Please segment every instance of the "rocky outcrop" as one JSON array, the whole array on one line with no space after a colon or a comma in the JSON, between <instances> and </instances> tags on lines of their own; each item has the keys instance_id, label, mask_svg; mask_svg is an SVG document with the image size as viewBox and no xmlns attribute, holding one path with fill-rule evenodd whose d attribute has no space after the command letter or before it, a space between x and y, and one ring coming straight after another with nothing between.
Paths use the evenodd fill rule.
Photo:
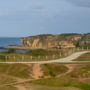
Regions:
<instances>
[{"instance_id":1,"label":"rocky outcrop","mask_svg":"<svg viewBox=\"0 0 90 90\"><path fill-rule=\"evenodd\" d=\"M26 37L21 39L23 47L24 46L25 47L29 47L33 49L41 48L45 49L50 48L60 48L58 49L65 48L73 48L77 46L78 45L90 44L90 34L89 33L87 34L64 34L56 35L46 34L34 36Z\"/></svg>"}]
</instances>

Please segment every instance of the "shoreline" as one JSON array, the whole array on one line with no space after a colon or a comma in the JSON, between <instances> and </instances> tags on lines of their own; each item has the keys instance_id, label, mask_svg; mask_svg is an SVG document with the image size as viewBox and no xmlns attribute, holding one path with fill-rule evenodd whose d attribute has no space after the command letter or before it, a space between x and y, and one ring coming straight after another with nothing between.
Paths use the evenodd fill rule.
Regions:
<instances>
[{"instance_id":1,"label":"shoreline","mask_svg":"<svg viewBox=\"0 0 90 90\"><path fill-rule=\"evenodd\" d=\"M30 47L20 46L7 46L3 47L4 46L0 47L0 49L9 49L9 48L21 50L31 50L31 48Z\"/></svg>"}]
</instances>

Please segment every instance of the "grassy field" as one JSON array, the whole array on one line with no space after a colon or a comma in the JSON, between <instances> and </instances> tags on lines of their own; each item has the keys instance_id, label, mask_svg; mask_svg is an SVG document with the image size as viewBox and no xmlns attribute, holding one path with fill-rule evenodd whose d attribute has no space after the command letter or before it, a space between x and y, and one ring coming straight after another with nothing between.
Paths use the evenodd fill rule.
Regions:
<instances>
[{"instance_id":1,"label":"grassy field","mask_svg":"<svg viewBox=\"0 0 90 90\"><path fill-rule=\"evenodd\" d=\"M31 81L26 81L22 83L18 84L16 85L20 85L22 84L23 86L23 87L28 85L29 86L33 85L32 90L36 87L37 88L39 88L34 90L41 90L43 88L44 88L43 90L60 90L60 87L61 88L68 88L72 87L74 88L73 90L75 90L75 88L78 88L82 90L90 90L90 64L58 64L54 63L56 64L40 64L39 67L40 69L38 70L37 64L27 64L29 65L25 64L0 64L0 85L3 85L1 86L0 86L0 90L18 90L16 87L15 89L15 85L11 86L7 86L7 89L6 86L2 86L5 84L9 84L17 81L11 77L13 77L21 79L29 80L27 79L33 78L30 76L32 73L33 67L35 69L37 69L33 71L34 72L33 75L34 77L34 73L36 75L38 71L38 75L39 73L43 73L41 78L42 78L42 79ZM59 75L61 75L60 77L56 77ZM83 79L87 79L88 80L83 80ZM68 73L66 72L71 71ZM61 89L62 90L63 90L65 89ZM69 89L71 90L73 89Z\"/></svg>"},{"instance_id":2,"label":"grassy field","mask_svg":"<svg viewBox=\"0 0 90 90\"><path fill-rule=\"evenodd\" d=\"M88 84L84 83L77 79L66 77L62 77L64 78L57 78L47 79L43 79L29 82L30 84L43 85L50 86L53 87L51 86L56 87L75 87L79 88L83 90L90 90L90 84Z\"/></svg>"},{"instance_id":3,"label":"grassy field","mask_svg":"<svg viewBox=\"0 0 90 90\"><path fill-rule=\"evenodd\" d=\"M32 73L32 70L35 65L33 64L28 65L22 64L0 64L0 74L4 74L16 77L21 78L31 78L30 74ZM68 69L66 66L59 64L42 64L41 66L40 64L41 72L43 72L43 76L49 76L54 77L58 75L59 74L65 73Z\"/></svg>"},{"instance_id":4,"label":"grassy field","mask_svg":"<svg viewBox=\"0 0 90 90\"><path fill-rule=\"evenodd\" d=\"M76 66L76 67L69 75L76 78L90 78L90 64L84 64L80 65L80 64Z\"/></svg>"},{"instance_id":5,"label":"grassy field","mask_svg":"<svg viewBox=\"0 0 90 90\"><path fill-rule=\"evenodd\" d=\"M90 53L87 53L74 60L75 61L90 61Z\"/></svg>"},{"instance_id":6,"label":"grassy field","mask_svg":"<svg viewBox=\"0 0 90 90\"><path fill-rule=\"evenodd\" d=\"M51 77L53 78L46 79L42 79L28 82L29 84L38 85L44 86L55 87L74 87L79 88L83 90L90 90L90 83L88 83L88 82L90 79L90 64L71 64L73 65L69 64L73 67L72 71L64 76L62 76L59 78ZM88 81L83 81L83 79L87 79ZM54 70L55 72L55 69Z\"/></svg>"},{"instance_id":7,"label":"grassy field","mask_svg":"<svg viewBox=\"0 0 90 90\"><path fill-rule=\"evenodd\" d=\"M3 74L1 73L8 75L21 78L30 78L29 72L30 74L30 68L31 70L30 66L29 66L22 64L0 64L0 74Z\"/></svg>"},{"instance_id":8,"label":"grassy field","mask_svg":"<svg viewBox=\"0 0 90 90\"><path fill-rule=\"evenodd\" d=\"M44 64L42 65L41 65L43 72L45 76L50 76L54 77L63 73L67 72L68 68L66 66L59 64Z\"/></svg>"}]
</instances>

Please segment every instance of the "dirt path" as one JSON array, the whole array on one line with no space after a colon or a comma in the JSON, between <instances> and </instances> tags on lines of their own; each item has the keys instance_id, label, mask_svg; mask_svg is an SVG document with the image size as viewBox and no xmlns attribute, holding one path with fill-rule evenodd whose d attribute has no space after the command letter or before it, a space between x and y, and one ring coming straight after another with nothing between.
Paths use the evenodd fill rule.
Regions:
<instances>
[{"instance_id":1,"label":"dirt path","mask_svg":"<svg viewBox=\"0 0 90 90\"><path fill-rule=\"evenodd\" d=\"M26 87L21 85L16 85L18 86L14 86L19 90L30 90L32 89L27 89Z\"/></svg>"},{"instance_id":2,"label":"dirt path","mask_svg":"<svg viewBox=\"0 0 90 90\"><path fill-rule=\"evenodd\" d=\"M69 64L64 65L68 68L68 71L64 73L57 76L58 77L64 76L68 74L74 70L75 65Z\"/></svg>"},{"instance_id":3,"label":"dirt path","mask_svg":"<svg viewBox=\"0 0 90 90\"><path fill-rule=\"evenodd\" d=\"M42 77L43 73L41 69L40 64L34 64L32 70L32 76L31 74L32 78L36 79L40 79L38 78Z\"/></svg>"}]
</instances>

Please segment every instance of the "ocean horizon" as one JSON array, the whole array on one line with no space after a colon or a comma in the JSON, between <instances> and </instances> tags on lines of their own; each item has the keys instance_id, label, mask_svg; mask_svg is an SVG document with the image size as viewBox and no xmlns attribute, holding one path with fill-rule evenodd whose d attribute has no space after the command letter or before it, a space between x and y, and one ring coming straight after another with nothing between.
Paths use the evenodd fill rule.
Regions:
<instances>
[{"instance_id":1,"label":"ocean horizon","mask_svg":"<svg viewBox=\"0 0 90 90\"><path fill-rule=\"evenodd\" d=\"M21 44L20 39L20 37L0 37L0 47L12 45L20 45ZM28 50L15 50L18 52L26 52ZM0 52L8 50L6 49L0 49Z\"/></svg>"},{"instance_id":2,"label":"ocean horizon","mask_svg":"<svg viewBox=\"0 0 90 90\"><path fill-rule=\"evenodd\" d=\"M4 46L15 45L20 45L21 43L20 41L20 37L0 37L0 47Z\"/></svg>"}]
</instances>

